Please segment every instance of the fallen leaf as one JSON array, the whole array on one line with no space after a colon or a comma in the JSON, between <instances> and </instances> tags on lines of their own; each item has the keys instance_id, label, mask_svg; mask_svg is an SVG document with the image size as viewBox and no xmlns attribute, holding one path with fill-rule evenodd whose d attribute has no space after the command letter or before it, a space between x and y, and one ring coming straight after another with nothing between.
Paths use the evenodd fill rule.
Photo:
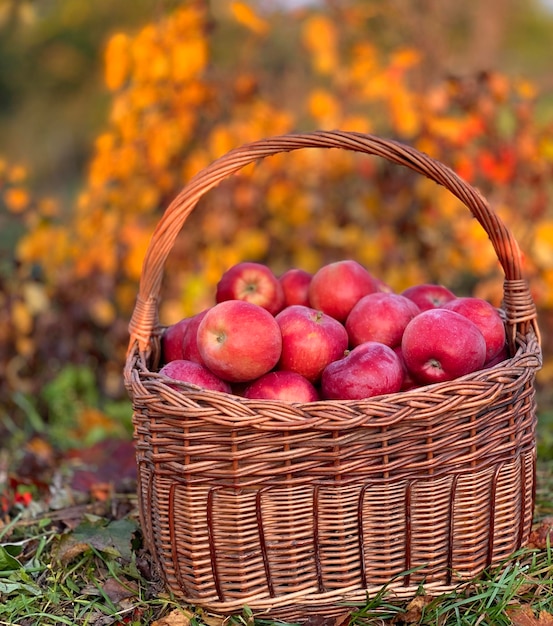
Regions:
<instances>
[{"instance_id":1,"label":"fallen leaf","mask_svg":"<svg viewBox=\"0 0 553 626\"><path fill-rule=\"evenodd\" d=\"M540 549L546 549L548 544L553 544L553 517L547 517L542 520L537 528L534 528L530 534L529 539L528 546Z\"/></svg>"},{"instance_id":2,"label":"fallen leaf","mask_svg":"<svg viewBox=\"0 0 553 626\"><path fill-rule=\"evenodd\" d=\"M131 543L133 533L137 530L136 522L126 519L118 520L108 523L103 519L92 521L85 519L73 532L62 537L58 546L57 559L63 563L67 563L80 554L91 548L130 561L132 556Z\"/></svg>"},{"instance_id":3,"label":"fallen leaf","mask_svg":"<svg viewBox=\"0 0 553 626\"><path fill-rule=\"evenodd\" d=\"M185 609L175 609L170 613L166 616L152 623L151 626L189 626L189 625L194 617L193 613Z\"/></svg>"},{"instance_id":4,"label":"fallen leaf","mask_svg":"<svg viewBox=\"0 0 553 626\"><path fill-rule=\"evenodd\" d=\"M428 595L420 595L413 598L407 605L405 613L401 615L401 619L402 623L411 624L416 624L420 622L425 608L433 599L433 597Z\"/></svg>"},{"instance_id":5,"label":"fallen leaf","mask_svg":"<svg viewBox=\"0 0 553 626\"><path fill-rule=\"evenodd\" d=\"M119 604L122 600L134 597L138 595L138 589L135 583L129 581L124 584L113 578L108 578L102 586L104 592L114 604Z\"/></svg>"},{"instance_id":6,"label":"fallen leaf","mask_svg":"<svg viewBox=\"0 0 553 626\"><path fill-rule=\"evenodd\" d=\"M7 571L18 570L22 567L18 560L13 556L5 546L0 546L0 571L3 572Z\"/></svg>"},{"instance_id":7,"label":"fallen leaf","mask_svg":"<svg viewBox=\"0 0 553 626\"><path fill-rule=\"evenodd\" d=\"M507 613L512 622L513 626L553 626L553 615L546 611L542 611L536 616L530 605L519 605L519 606L507 609Z\"/></svg>"}]
</instances>

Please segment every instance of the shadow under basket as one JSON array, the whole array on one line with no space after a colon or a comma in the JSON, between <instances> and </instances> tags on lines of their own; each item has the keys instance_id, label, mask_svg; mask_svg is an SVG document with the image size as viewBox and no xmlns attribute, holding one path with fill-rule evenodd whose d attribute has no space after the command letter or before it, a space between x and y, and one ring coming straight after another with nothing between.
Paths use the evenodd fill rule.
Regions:
<instances>
[{"instance_id":1,"label":"shadow under basket","mask_svg":"<svg viewBox=\"0 0 553 626\"><path fill-rule=\"evenodd\" d=\"M137 302L130 325L130 339L124 379L133 404L141 523L146 543L169 588L181 600L219 614L239 613L246 604L260 617L302 620L310 614L332 615L344 611L344 603L362 604L386 585L391 598L413 597L422 584L429 594L447 592L507 558L527 542L532 523L535 489L535 375L542 362L535 306L521 268L520 253L515 239L480 194L444 165L404 144L360 133L319 131L266 139L234 149L197 174L169 206L156 229L145 258ZM204 193L247 164L267 156L302 148L336 148L376 155L409 168L446 187L465 204L487 233L505 273L503 311L511 356L500 364L449 382L359 401L321 401L305 404L246 399L173 382L158 373L160 338L164 330L158 321L158 302L164 263L185 220Z\"/></svg>"}]
</instances>

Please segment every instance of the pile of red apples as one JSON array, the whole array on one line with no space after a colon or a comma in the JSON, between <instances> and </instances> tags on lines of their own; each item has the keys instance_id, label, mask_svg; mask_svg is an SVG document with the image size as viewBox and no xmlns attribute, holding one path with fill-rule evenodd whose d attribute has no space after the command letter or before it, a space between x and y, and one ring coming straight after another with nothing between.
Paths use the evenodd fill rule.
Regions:
<instances>
[{"instance_id":1,"label":"pile of red apples","mask_svg":"<svg viewBox=\"0 0 553 626\"><path fill-rule=\"evenodd\" d=\"M359 400L450 380L494 365L507 358L505 327L498 310L483 298L457 296L441 284L417 284L397 294L355 260L343 260L325 265L313 274L300 269L291 269L277 277L267 265L242 261L226 271L217 285L214 306L165 328L162 338L162 375L210 390L238 395L251 399L267 399L302 403L320 400Z\"/></svg>"}]
</instances>

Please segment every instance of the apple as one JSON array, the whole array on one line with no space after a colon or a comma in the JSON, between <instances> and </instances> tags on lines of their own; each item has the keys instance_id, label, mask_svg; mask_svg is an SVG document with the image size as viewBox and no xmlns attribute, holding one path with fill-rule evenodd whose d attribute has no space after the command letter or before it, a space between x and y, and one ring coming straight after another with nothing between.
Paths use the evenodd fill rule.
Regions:
<instances>
[{"instance_id":1,"label":"apple","mask_svg":"<svg viewBox=\"0 0 553 626\"><path fill-rule=\"evenodd\" d=\"M165 364L158 373L174 380L193 384L205 389L228 393L232 392L229 384L221 379L204 366L195 362L186 360L178 359Z\"/></svg>"},{"instance_id":2,"label":"apple","mask_svg":"<svg viewBox=\"0 0 553 626\"><path fill-rule=\"evenodd\" d=\"M400 360L403 370L404 376L401 389L402 391L406 391L418 387L419 385L413 378L406 365L401 347L401 345L396 345L393 349L396 354Z\"/></svg>"},{"instance_id":3,"label":"apple","mask_svg":"<svg viewBox=\"0 0 553 626\"><path fill-rule=\"evenodd\" d=\"M394 289L388 284L381 279L377 277L373 277L378 291L392 293L394 292Z\"/></svg>"},{"instance_id":4,"label":"apple","mask_svg":"<svg viewBox=\"0 0 553 626\"><path fill-rule=\"evenodd\" d=\"M187 317L167 327L163 333L161 338L162 360L164 364L174 360L183 359L183 337L189 324L191 319L190 317Z\"/></svg>"},{"instance_id":5,"label":"apple","mask_svg":"<svg viewBox=\"0 0 553 626\"><path fill-rule=\"evenodd\" d=\"M259 305L242 300L229 300L216 304L208 309L200 323L197 332L197 346L203 362L214 374L229 382L243 382L258 378L275 367L279 360L282 348L282 337L279 325L271 313Z\"/></svg>"},{"instance_id":6,"label":"apple","mask_svg":"<svg viewBox=\"0 0 553 626\"><path fill-rule=\"evenodd\" d=\"M182 358L188 360L203 363L197 344L197 331L200 324L208 309L206 309L188 319L189 323L184 331L182 339Z\"/></svg>"},{"instance_id":7,"label":"apple","mask_svg":"<svg viewBox=\"0 0 553 626\"><path fill-rule=\"evenodd\" d=\"M501 350L491 359L485 362L483 369L489 368L501 363L509 358L509 354L508 349L506 343Z\"/></svg>"},{"instance_id":8,"label":"apple","mask_svg":"<svg viewBox=\"0 0 553 626\"><path fill-rule=\"evenodd\" d=\"M376 341L394 347L400 344L405 327L420 311L419 307L411 300L404 296L388 292L375 292L362 297L352 309L346 320L345 325L349 338L351 348L368 341Z\"/></svg>"},{"instance_id":9,"label":"apple","mask_svg":"<svg viewBox=\"0 0 553 626\"><path fill-rule=\"evenodd\" d=\"M486 358L486 342L481 332L473 322L459 313L442 308L425 310L412 319L405 329L401 345L404 361L415 382L426 384L451 380L482 368Z\"/></svg>"},{"instance_id":10,"label":"apple","mask_svg":"<svg viewBox=\"0 0 553 626\"><path fill-rule=\"evenodd\" d=\"M479 328L483 335L486 342L486 362L491 361L505 346L506 338L505 327L502 319L497 309L489 302L483 299L475 297L459 297L442 305L443 308L454 311L468 318Z\"/></svg>"},{"instance_id":11,"label":"apple","mask_svg":"<svg viewBox=\"0 0 553 626\"><path fill-rule=\"evenodd\" d=\"M313 276L309 289L309 296L310 306L315 309L320 310L341 322L345 321L352 308L363 296L378 291L378 287L374 278L364 267L354 260L342 260L322 266Z\"/></svg>"},{"instance_id":12,"label":"apple","mask_svg":"<svg viewBox=\"0 0 553 626\"><path fill-rule=\"evenodd\" d=\"M273 371L262 376L247 387L244 392L244 397L250 399L270 399L282 401L297 402L310 402L317 401L319 397L318 393L313 384L300 374L292 371Z\"/></svg>"},{"instance_id":13,"label":"apple","mask_svg":"<svg viewBox=\"0 0 553 626\"><path fill-rule=\"evenodd\" d=\"M443 285L437 284L426 283L410 286L400 294L414 301L422 312L423 311L439 307L448 302L456 298L456 295Z\"/></svg>"},{"instance_id":14,"label":"apple","mask_svg":"<svg viewBox=\"0 0 553 626\"><path fill-rule=\"evenodd\" d=\"M369 341L357 346L343 358L329 364L323 371L321 381L322 396L326 399L337 399L348 400L361 399L401 391L404 375L402 365L399 358L392 348L378 342Z\"/></svg>"},{"instance_id":15,"label":"apple","mask_svg":"<svg viewBox=\"0 0 553 626\"><path fill-rule=\"evenodd\" d=\"M282 334L282 351L277 369L293 371L300 374L314 384L318 381L324 368L331 362L342 357L348 346L348 338L346 329L342 324L332 317L320 311L301 305L291 305L279 313L275 318Z\"/></svg>"},{"instance_id":16,"label":"apple","mask_svg":"<svg viewBox=\"0 0 553 626\"><path fill-rule=\"evenodd\" d=\"M313 275L307 271L297 268L292 268L283 273L279 278L284 294L284 306L299 305L309 306L309 287Z\"/></svg>"},{"instance_id":17,"label":"apple","mask_svg":"<svg viewBox=\"0 0 553 626\"><path fill-rule=\"evenodd\" d=\"M267 310L274 315L284 308L284 293L280 282L268 266L258 263L244 261L233 266L224 272L216 287L216 303L231 300L243 300L257 305Z\"/></svg>"}]
</instances>

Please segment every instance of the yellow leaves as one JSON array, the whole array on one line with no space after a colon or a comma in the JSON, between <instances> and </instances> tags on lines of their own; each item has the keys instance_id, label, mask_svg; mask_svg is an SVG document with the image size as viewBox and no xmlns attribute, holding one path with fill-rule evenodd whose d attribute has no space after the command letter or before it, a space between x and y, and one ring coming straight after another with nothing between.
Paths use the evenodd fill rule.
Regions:
<instances>
[{"instance_id":1,"label":"yellow leaves","mask_svg":"<svg viewBox=\"0 0 553 626\"><path fill-rule=\"evenodd\" d=\"M535 229L534 240L532 250L535 261L543 268L553 270L553 220L546 220L536 224ZM550 286L553 291L553 284Z\"/></svg>"},{"instance_id":2,"label":"yellow leaves","mask_svg":"<svg viewBox=\"0 0 553 626\"><path fill-rule=\"evenodd\" d=\"M360 84L364 82L371 74L380 69L380 65L377 51L374 45L366 41L355 44L351 52L351 64L349 70L351 78L356 82Z\"/></svg>"},{"instance_id":3,"label":"yellow leaves","mask_svg":"<svg viewBox=\"0 0 553 626\"><path fill-rule=\"evenodd\" d=\"M197 6L181 7L156 25L150 24L145 27L131 40L124 41L113 37L107 50L107 54L111 54L115 66L112 71L113 76L107 73L114 85L121 86L123 78L130 74L132 80L131 87L147 85L155 85L170 81L177 84L198 79L205 68L208 60L208 47L204 32L204 14Z\"/></svg>"},{"instance_id":4,"label":"yellow leaves","mask_svg":"<svg viewBox=\"0 0 553 626\"><path fill-rule=\"evenodd\" d=\"M537 95L537 90L536 86L532 81L521 79L515 82L515 87L516 91L520 97L526 100L534 99Z\"/></svg>"},{"instance_id":5,"label":"yellow leaves","mask_svg":"<svg viewBox=\"0 0 553 626\"><path fill-rule=\"evenodd\" d=\"M0 196L9 212L16 214L21 214L30 206L31 202L30 194L24 185L26 181L28 173L26 168L21 165L9 165L6 160L0 158Z\"/></svg>"},{"instance_id":6,"label":"yellow leaves","mask_svg":"<svg viewBox=\"0 0 553 626\"><path fill-rule=\"evenodd\" d=\"M128 95L128 102L127 106L130 105L130 109L129 114L142 114L146 111L159 105L161 95L158 86L148 83L136 84Z\"/></svg>"},{"instance_id":7,"label":"yellow leaves","mask_svg":"<svg viewBox=\"0 0 553 626\"><path fill-rule=\"evenodd\" d=\"M130 48L133 68L132 77L137 84L155 82L167 78L169 74L169 64L163 48L163 35L153 24L149 24L140 31L139 33L131 42Z\"/></svg>"},{"instance_id":8,"label":"yellow leaves","mask_svg":"<svg viewBox=\"0 0 553 626\"><path fill-rule=\"evenodd\" d=\"M123 86L128 79L131 67L130 41L128 36L123 33L117 33L111 37L107 44L104 55L105 69L105 78L106 86L112 91L119 89Z\"/></svg>"},{"instance_id":9,"label":"yellow leaves","mask_svg":"<svg viewBox=\"0 0 553 626\"><path fill-rule=\"evenodd\" d=\"M455 225L459 241L465 250L470 269L475 275L486 275L498 266L497 256L491 244L487 234L476 220L471 219L468 221L460 221Z\"/></svg>"},{"instance_id":10,"label":"yellow leaves","mask_svg":"<svg viewBox=\"0 0 553 626\"><path fill-rule=\"evenodd\" d=\"M44 266L48 270L62 266L72 259L74 248L71 242L71 235L68 230L60 226L53 226L45 223L41 223L29 232L18 241L16 248L16 255L19 261L26 264L38 263ZM52 272L51 278L55 280L56 278L55 272Z\"/></svg>"},{"instance_id":11,"label":"yellow leaves","mask_svg":"<svg viewBox=\"0 0 553 626\"><path fill-rule=\"evenodd\" d=\"M33 324L33 318L24 301L16 300L12 305L12 322L17 332L22 335L27 335L31 332Z\"/></svg>"},{"instance_id":12,"label":"yellow leaves","mask_svg":"<svg viewBox=\"0 0 553 626\"><path fill-rule=\"evenodd\" d=\"M234 19L240 24L257 35L264 35L268 32L269 28L268 22L259 16L246 2L240 1L232 1L230 7L231 13Z\"/></svg>"},{"instance_id":13,"label":"yellow leaves","mask_svg":"<svg viewBox=\"0 0 553 626\"><path fill-rule=\"evenodd\" d=\"M311 115L317 122L320 127L325 128L337 128L340 114L340 107L336 98L329 92L323 89L316 89L310 93L308 101L308 108Z\"/></svg>"},{"instance_id":14,"label":"yellow leaves","mask_svg":"<svg viewBox=\"0 0 553 626\"><path fill-rule=\"evenodd\" d=\"M150 240L152 231L151 226L141 225L137 222L129 219L120 231L120 240L124 250L124 255L123 266L126 274L132 281L138 281L141 275L143 262Z\"/></svg>"},{"instance_id":15,"label":"yellow leaves","mask_svg":"<svg viewBox=\"0 0 553 626\"><path fill-rule=\"evenodd\" d=\"M50 305L50 300L43 285L37 282L31 281L25 281L21 286L22 297L26 307L30 314L34 316L42 313L46 311Z\"/></svg>"},{"instance_id":16,"label":"yellow leaves","mask_svg":"<svg viewBox=\"0 0 553 626\"><path fill-rule=\"evenodd\" d=\"M234 245L241 258L248 259L258 259L263 257L268 252L269 244L269 237L267 233L260 229L252 228L250 229L240 230L237 234Z\"/></svg>"},{"instance_id":17,"label":"yellow leaves","mask_svg":"<svg viewBox=\"0 0 553 626\"><path fill-rule=\"evenodd\" d=\"M457 142L462 134L463 128L458 119L447 117L436 117L430 116L427 121L427 125L431 133L448 140L452 142Z\"/></svg>"},{"instance_id":18,"label":"yellow leaves","mask_svg":"<svg viewBox=\"0 0 553 626\"><path fill-rule=\"evenodd\" d=\"M316 72L323 75L329 75L337 69L339 63L338 48L338 35L334 24L329 18L323 15L315 15L308 19L303 26L302 35L303 44L311 55L313 65Z\"/></svg>"},{"instance_id":19,"label":"yellow leaves","mask_svg":"<svg viewBox=\"0 0 553 626\"><path fill-rule=\"evenodd\" d=\"M21 286L20 292L17 297L12 299L8 309L9 319L9 325L3 324L6 337L10 335L15 342L18 355L22 357L26 357L31 356L35 348L35 344L32 335L35 325L35 317L46 310L49 304L49 301L42 286L30 281L25 281ZM4 308L7 303L3 302Z\"/></svg>"},{"instance_id":20,"label":"yellow leaves","mask_svg":"<svg viewBox=\"0 0 553 626\"><path fill-rule=\"evenodd\" d=\"M412 137L418 132L420 125L420 117L417 110L414 95L409 91L399 87L390 91L389 104L393 123L399 134L404 137Z\"/></svg>"},{"instance_id":21,"label":"yellow leaves","mask_svg":"<svg viewBox=\"0 0 553 626\"><path fill-rule=\"evenodd\" d=\"M93 320L99 327L106 328L110 326L115 321L117 312L113 303L106 298L95 298L89 306L89 312Z\"/></svg>"},{"instance_id":22,"label":"yellow leaves","mask_svg":"<svg viewBox=\"0 0 553 626\"><path fill-rule=\"evenodd\" d=\"M4 193L4 200L8 210L14 213L21 213L26 209L29 203L29 195L27 191L20 187L13 187L8 189Z\"/></svg>"},{"instance_id":23,"label":"yellow leaves","mask_svg":"<svg viewBox=\"0 0 553 626\"><path fill-rule=\"evenodd\" d=\"M49 197L39 199L37 205L38 213L45 218L53 218L58 216L60 211L60 207L59 202L57 199Z\"/></svg>"},{"instance_id":24,"label":"yellow leaves","mask_svg":"<svg viewBox=\"0 0 553 626\"><path fill-rule=\"evenodd\" d=\"M16 185L21 183L26 180L28 175L27 168L21 165L14 165L7 169L6 174L6 180L10 183Z\"/></svg>"},{"instance_id":25,"label":"yellow leaves","mask_svg":"<svg viewBox=\"0 0 553 626\"><path fill-rule=\"evenodd\" d=\"M208 51L206 39L199 37L193 37L185 40L179 41L171 48L169 52L171 60L172 78L175 82L185 82L197 77L206 68L208 57Z\"/></svg>"},{"instance_id":26,"label":"yellow leaves","mask_svg":"<svg viewBox=\"0 0 553 626\"><path fill-rule=\"evenodd\" d=\"M208 140L209 151L212 159L219 157L238 145L238 140L233 135L227 126L220 125L214 128Z\"/></svg>"},{"instance_id":27,"label":"yellow leaves","mask_svg":"<svg viewBox=\"0 0 553 626\"><path fill-rule=\"evenodd\" d=\"M170 160L178 151L181 144L180 137L181 137L179 125L172 120L164 120L160 114L149 118L147 126L144 130L145 148L147 155L148 166L161 170L166 168Z\"/></svg>"},{"instance_id":28,"label":"yellow leaves","mask_svg":"<svg viewBox=\"0 0 553 626\"><path fill-rule=\"evenodd\" d=\"M397 70L399 69L404 70L414 67L421 61L421 54L417 50L410 48L401 48L392 53L390 61L391 66Z\"/></svg>"},{"instance_id":29,"label":"yellow leaves","mask_svg":"<svg viewBox=\"0 0 553 626\"><path fill-rule=\"evenodd\" d=\"M342 118L341 129L355 132L368 133L372 132L372 125L369 119L360 115L349 115Z\"/></svg>"}]
</instances>

